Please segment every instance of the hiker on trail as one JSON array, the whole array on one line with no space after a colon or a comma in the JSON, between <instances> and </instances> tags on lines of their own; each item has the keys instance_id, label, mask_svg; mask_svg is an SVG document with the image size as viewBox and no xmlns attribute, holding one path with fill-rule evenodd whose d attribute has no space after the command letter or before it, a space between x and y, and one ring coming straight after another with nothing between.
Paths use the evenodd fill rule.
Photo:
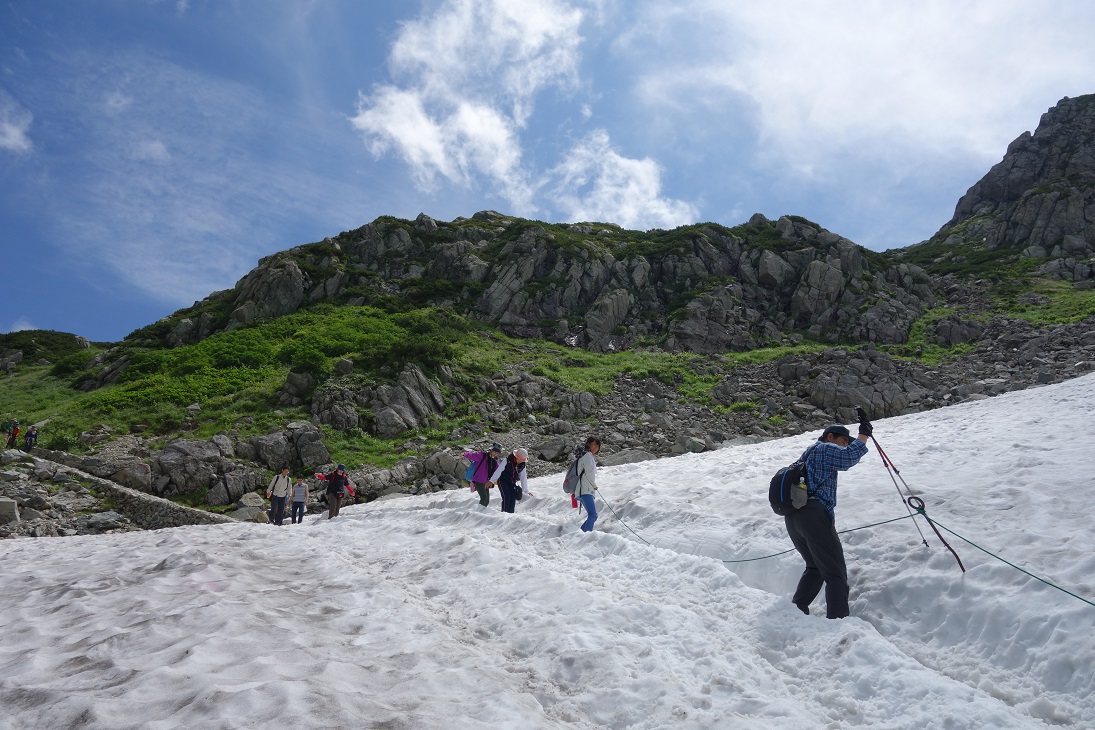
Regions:
<instances>
[{"instance_id":1,"label":"hiker on trail","mask_svg":"<svg viewBox=\"0 0 1095 730\"><path fill-rule=\"evenodd\" d=\"M303 518L306 510L306 506L310 496L309 488L302 475L298 475L295 483L293 487L291 513L291 524L303 523Z\"/></svg>"},{"instance_id":2,"label":"hiker on trail","mask_svg":"<svg viewBox=\"0 0 1095 730\"><path fill-rule=\"evenodd\" d=\"M832 425L827 427L816 442L801 457L805 464L808 501L805 506L785 516L785 525L793 544L807 564L791 600L804 613L809 614L809 606L825 584L826 614L829 619L849 617L849 590L846 565L841 543L835 527L837 472L847 470L858 463L867 452L866 442L874 430L865 416L860 424L858 438L854 439L844 425Z\"/></svg>"},{"instance_id":3,"label":"hiker on trail","mask_svg":"<svg viewBox=\"0 0 1095 730\"><path fill-rule=\"evenodd\" d=\"M12 426L12 419L6 417L1 424L0 422L0 445L6 445L10 437Z\"/></svg>"},{"instance_id":4,"label":"hiker on trail","mask_svg":"<svg viewBox=\"0 0 1095 730\"><path fill-rule=\"evenodd\" d=\"M32 425L27 432L24 438L26 451L28 451L36 447L38 436L38 432L37 427Z\"/></svg>"},{"instance_id":5,"label":"hiker on trail","mask_svg":"<svg viewBox=\"0 0 1095 730\"><path fill-rule=\"evenodd\" d=\"M587 518L581 527L581 531L588 532L592 531L598 516L595 501L594 493L596 489L596 476L597 466L595 458L599 452L601 445L600 439L595 436L590 436L585 443L585 451L578 460L577 469L580 476L573 495L580 501L587 514Z\"/></svg>"},{"instance_id":6,"label":"hiker on trail","mask_svg":"<svg viewBox=\"0 0 1095 730\"><path fill-rule=\"evenodd\" d=\"M488 452L464 452L463 456L471 462L474 468L470 481L472 490L478 493L481 505L485 507L489 505L489 487L490 477L497 468L498 460L502 450L498 443L493 443Z\"/></svg>"},{"instance_id":7,"label":"hiker on trail","mask_svg":"<svg viewBox=\"0 0 1095 730\"><path fill-rule=\"evenodd\" d=\"M316 477L327 482L326 493L328 508L328 519L331 519L339 514L342 499L347 489L352 489L344 464L338 464L335 471L329 475L317 473Z\"/></svg>"},{"instance_id":8,"label":"hiker on trail","mask_svg":"<svg viewBox=\"0 0 1095 730\"><path fill-rule=\"evenodd\" d=\"M527 464L528 454L525 448L517 448L498 465L490 479L489 484L493 486L498 486L502 502L501 512L514 513L519 490L523 494L527 489Z\"/></svg>"},{"instance_id":9,"label":"hiker on trail","mask_svg":"<svg viewBox=\"0 0 1095 730\"><path fill-rule=\"evenodd\" d=\"M274 476L267 488L266 496L271 499L271 504L274 524L281 526L286 512L286 504L292 490L292 482L289 473L289 466L284 466L279 474Z\"/></svg>"},{"instance_id":10,"label":"hiker on trail","mask_svg":"<svg viewBox=\"0 0 1095 730\"><path fill-rule=\"evenodd\" d=\"M18 439L20 432L20 427L18 419L12 419L11 424L11 428L7 443L7 448L16 448L18 444Z\"/></svg>"}]
</instances>

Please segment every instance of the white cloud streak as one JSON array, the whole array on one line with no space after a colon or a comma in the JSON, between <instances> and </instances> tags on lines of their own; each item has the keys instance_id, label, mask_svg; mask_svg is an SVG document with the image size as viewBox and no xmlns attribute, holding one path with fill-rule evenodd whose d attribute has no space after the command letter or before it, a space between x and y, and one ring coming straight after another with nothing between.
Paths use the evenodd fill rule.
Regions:
<instances>
[{"instance_id":1,"label":"white cloud streak","mask_svg":"<svg viewBox=\"0 0 1095 730\"><path fill-rule=\"evenodd\" d=\"M29 153L33 148L33 144L29 134L34 115L4 90L0 88L0 149L18 153Z\"/></svg>"},{"instance_id":2,"label":"white cloud streak","mask_svg":"<svg viewBox=\"0 0 1095 730\"><path fill-rule=\"evenodd\" d=\"M551 207L567 216L613 221L625 225L675 225L689 221L696 213L690 205L660 198L660 167L649 159L631 160L612 150L604 130L576 144L559 167L542 173L528 168L523 136L539 94L551 86L570 94L580 87L582 9L554 0L515 2L504 0L448 0L432 16L406 23L393 45L389 60L394 82L375 86L370 94L361 96L354 123L376 156L394 152L406 162L418 187L431 192L446 183L472 188L482 179L520 215L532 215ZM579 116L589 119L589 107L579 104ZM587 8L598 10L601 3L588 3ZM610 156L596 161L597 151Z\"/></svg>"},{"instance_id":3,"label":"white cloud streak","mask_svg":"<svg viewBox=\"0 0 1095 730\"><path fill-rule=\"evenodd\" d=\"M279 134L293 123L246 86L196 73L142 52L68 59L67 73L49 101L65 116L82 120L66 156L44 161L52 171L42 198L57 201L52 220L69 261L108 288L118 279L165 303L185 304L230 285L262 255L300 242L283 240L282 227L295 218L328 218L333 224L351 204L351 192L310 172L299 159L281 160L277 154Z\"/></svg>"}]
</instances>

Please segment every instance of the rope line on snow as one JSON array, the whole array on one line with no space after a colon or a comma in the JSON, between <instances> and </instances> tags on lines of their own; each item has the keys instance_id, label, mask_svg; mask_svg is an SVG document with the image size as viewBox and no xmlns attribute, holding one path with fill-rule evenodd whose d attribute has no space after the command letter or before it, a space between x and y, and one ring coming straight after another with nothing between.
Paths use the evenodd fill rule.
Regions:
<instances>
[{"instance_id":1,"label":"rope line on snow","mask_svg":"<svg viewBox=\"0 0 1095 730\"><path fill-rule=\"evenodd\" d=\"M873 527L911 518L914 515L905 515L899 517L854 528L838 531L838 534L843 534ZM796 547L791 549L770 555L746 559L730 560L722 560L721 562L730 564L756 561L779 556L796 551Z\"/></svg>"},{"instance_id":2,"label":"rope line on snow","mask_svg":"<svg viewBox=\"0 0 1095 730\"><path fill-rule=\"evenodd\" d=\"M838 535L879 526L911 518L917 513L952 535L992 557L1023 573L1028 576L1094 607L1095 603L1048 580L1030 572L966 538L943 525L933 518L929 518L921 501L921 506L917 506L913 513L899 517L844 530L838 531ZM619 523L627 529L640 540L648 545L655 546L637 533L622 519L607 500L597 491L603 502ZM735 564L758 561L772 558L795 552L795 548L776 553L747 559L721 560L724 564Z\"/></svg>"},{"instance_id":3,"label":"rope line on snow","mask_svg":"<svg viewBox=\"0 0 1095 730\"><path fill-rule=\"evenodd\" d=\"M1070 591L1052 582L1032 573L977 544L972 541L948 528L935 520L934 523L947 532L992 557L1023 573L1028 576L1065 593L1089 605L1095 607L1095 602ZM916 511L923 513L923 508Z\"/></svg>"}]
</instances>

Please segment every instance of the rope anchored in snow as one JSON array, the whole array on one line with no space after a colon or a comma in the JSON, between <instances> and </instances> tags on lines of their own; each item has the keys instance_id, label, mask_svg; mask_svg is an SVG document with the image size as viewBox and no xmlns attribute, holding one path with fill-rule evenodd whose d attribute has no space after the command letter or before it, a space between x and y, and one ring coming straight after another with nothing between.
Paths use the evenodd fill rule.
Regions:
<instances>
[{"instance_id":1,"label":"rope anchored in snow","mask_svg":"<svg viewBox=\"0 0 1095 730\"><path fill-rule=\"evenodd\" d=\"M924 503L920 498L913 496L909 487L901 475L899 470L878 442L871 433L870 438L879 454L888 473L904 505L909 513L909 517L913 517L913 509L927 521L946 548L954 557L963 573L965 572L964 565L958 555L942 536L923 509ZM913 519L924 546L929 547L922 531ZM862 421L866 419L865 412L857 405L856 410ZM905 494L902 494L901 485L905 487ZM901 487L897 484L900 479Z\"/></svg>"},{"instance_id":2,"label":"rope anchored in snow","mask_svg":"<svg viewBox=\"0 0 1095 730\"><path fill-rule=\"evenodd\" d=\"M916 510L927 522L932 528L941 541L945 548L950 551L958 563L963 573L966 571L960 558L951 546L943 537L930 517L928 517L923 500L915 496L909 496L905 501L907 506Z\"/></svg>"}]
</instances>

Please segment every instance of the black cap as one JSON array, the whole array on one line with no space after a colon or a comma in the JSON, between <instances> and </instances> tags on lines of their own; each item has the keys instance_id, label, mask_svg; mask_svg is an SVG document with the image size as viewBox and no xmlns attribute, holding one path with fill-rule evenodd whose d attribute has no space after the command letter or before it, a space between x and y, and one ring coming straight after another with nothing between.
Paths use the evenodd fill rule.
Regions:
<instances>
[{"instance_id":1,"label":"black cap","mask_svg":"<svg viewBox=\"0 0 1095 730\"><path fill-rule=\"evenodd\" d=\"M852 437L848 429L842 425L834 424L825 428L819 439L820 440L824 440L827 435L831 434L835 436L842 436L851 440Z\"/></svg>"}]
</instances>

